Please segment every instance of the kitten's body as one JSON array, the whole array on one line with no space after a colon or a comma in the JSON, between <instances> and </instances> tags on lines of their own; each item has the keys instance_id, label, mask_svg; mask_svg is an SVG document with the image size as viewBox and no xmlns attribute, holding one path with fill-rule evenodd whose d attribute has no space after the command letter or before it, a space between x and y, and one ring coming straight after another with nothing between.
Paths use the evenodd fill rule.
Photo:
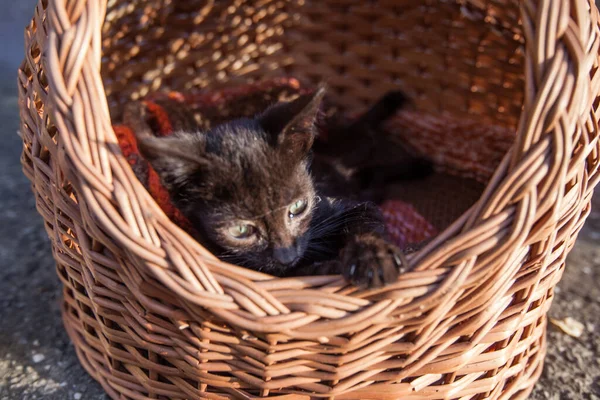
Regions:
<instances>
[{"instance_id":1,"label":"kitten's body","mask_svg":"<svg viewBox=\"0 0 600 400\"><path fill-rule=\"evenodd\" d=\"M339 126L331 130L332 142L340 152L321 144L314 158L311 150L315 134L315 120L324 91L322 87L311 95L303 96L292 102L275 105L258 117L239 119L215 127L207 132L198 132L191 129L166 138L152 137L140 114L130 107L125 116L126 122L136 125L140 150L160 176L174 203L190 221L196 230L199 241L224 261L281 276L311 273L342 273L353 283L375 286L394 281L402 264L401 252L387 241L381 214L376 206L357 197L356 193L377 193L368 189L368 184L376 177L381 181L406 175L405 169L379 169L375 166L365 166L373 155L372 138L367 134L400 107L403 99L399 94L387 96L355 123L349 126ZM423 172L423 168L418 167L410 176ZM358 167L358 173L348 173ZM250 234L242 233L248 227Z\"/></svg>"}]
</instances>

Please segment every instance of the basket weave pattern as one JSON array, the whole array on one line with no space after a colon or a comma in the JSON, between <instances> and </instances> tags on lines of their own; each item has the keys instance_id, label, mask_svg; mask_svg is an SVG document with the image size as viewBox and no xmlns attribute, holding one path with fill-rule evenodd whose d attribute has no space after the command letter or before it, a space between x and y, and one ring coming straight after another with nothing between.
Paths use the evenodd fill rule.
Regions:
<instances>
[{"instance_id":1,"label":"basket weave pattern","mask_svg":"<svg viewBox=\"0 0 600 400\"><path fill-rule=\"evenodd\" d=\"M590 198L599 179L598 109L600 88L598 69L598 12L591 1L473 1L235 0L230 1L118 0L41 0L26 33L26 55L19 73L21 129L24 145L22 160L51 240L58 273L64 285L64 323L83 365L114 399L245 398L270 395L285 398L388 399L525 398L541 372L547 311L568 254L590 209ZM220 262L166 218L135 177L118 148L111 125L124 101L163 88L183 91L285 74L313 83L326 78L333 98L350 111L359 111L387 90L401 86L414 100L417 109L461 116L514 129L515 143L497 167L478 203L409 260L413 270L383 289L358 291L336 276L279 279Z\"/></svg>"}]
</instances>

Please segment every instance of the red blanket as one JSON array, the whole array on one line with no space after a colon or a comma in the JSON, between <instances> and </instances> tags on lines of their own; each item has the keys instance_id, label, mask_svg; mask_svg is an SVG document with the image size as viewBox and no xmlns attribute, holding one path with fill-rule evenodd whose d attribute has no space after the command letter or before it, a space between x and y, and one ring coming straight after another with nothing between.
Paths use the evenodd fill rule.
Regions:
<instances>
[{"instance_id":1,"label":"red blanket","mask_svg":"<svg viewBox=\"0 0 600 400\"><path fill-rule=\"evenodd\" d=\"M180 116L169 104L184 103L186 107L194 112L195 122L202 127L206 127L239 117L255 115L274 102L284 100L295 94L306 91L294 78L278 78L266 81L222 90L207 91L194 95L185 95L175 92L149 97L142 102L146 109L148 123L156 136L169 136L177 126L181 126ZM188 232L192 231L191 224L171 202L167 191L161 184L157 174L139 153L133 128L122 124L113 126L123 154L140 180L168 217ZM388 200L380 205L391 237L395 244L402 248L407 245L421 242L431 237L437 233L435 228L416 211L411 205L398 200ZM321 132L323 137L326 132Z\"/></svg>"}]
</instances>

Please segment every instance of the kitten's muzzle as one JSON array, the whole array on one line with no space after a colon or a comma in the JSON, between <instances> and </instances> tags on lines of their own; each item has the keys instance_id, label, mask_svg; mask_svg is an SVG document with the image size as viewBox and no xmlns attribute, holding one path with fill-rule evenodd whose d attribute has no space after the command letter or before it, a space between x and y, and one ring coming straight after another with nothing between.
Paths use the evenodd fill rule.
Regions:
<instances>
[{"instance_id":1,"label":"kitten's muzzle","mask_svg":"<svg viewBox=\"0 0 600 400\"><path fill-rule=\"evenodd\" d=\"M282 264L286 265L295 264L300 259L300 255L297 246L293 245L294 246L287 247L273 248L273 258Z\"/></svg>"}]
</instances>

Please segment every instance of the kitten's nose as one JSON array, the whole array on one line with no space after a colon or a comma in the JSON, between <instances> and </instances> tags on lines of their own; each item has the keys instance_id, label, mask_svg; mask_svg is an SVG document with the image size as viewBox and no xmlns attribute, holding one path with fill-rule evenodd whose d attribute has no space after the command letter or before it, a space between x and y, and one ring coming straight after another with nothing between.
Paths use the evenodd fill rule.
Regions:
<instances>
[{"instance_id":1,"label":"kitten's nose","mask_svg":"<svg viewBox=\"0 0 600 400\"><path fill-rule=\"evenodd\" d=\"M276 260L285 265L291 264L298 259L298 252L295 245L288 247L273 248L273 256Z\"/></svg>"}]
</instances>

